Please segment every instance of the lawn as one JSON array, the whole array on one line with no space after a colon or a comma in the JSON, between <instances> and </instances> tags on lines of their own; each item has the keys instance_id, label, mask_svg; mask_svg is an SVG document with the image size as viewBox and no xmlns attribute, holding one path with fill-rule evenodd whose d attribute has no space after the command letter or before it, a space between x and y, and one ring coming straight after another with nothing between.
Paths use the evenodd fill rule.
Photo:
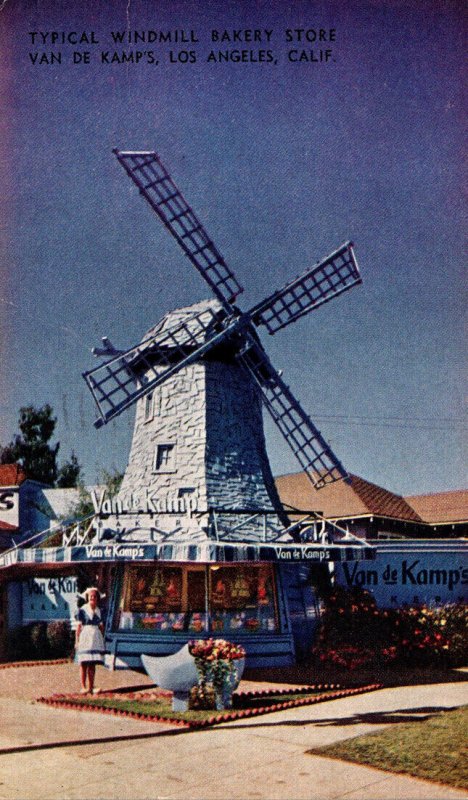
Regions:
<instances>
[{"instance_id":1,"label":"lawn","mask_svg":"<svg viewBox=\"0 0 468 800\"><path fill-rule=\"evenodd\" d=\"M39 701L55 706L101 712L122 714L143 719L158 721L165 721L182 724L192 728L203 727L234 719L264 714L297 706L301 706L338 698L352 694L357 694L381 688L377 683L368 686L345 688L334 685L322 685L294 690L247 692L233 693L233 708L224 711L208 710L192 710L176 712L172 710L172 693L159 691L136 693L129 697L117 692L103 693L97 696L65 695L55 695L39 698Z\"/></svg>"},{"instance_id":2,"label":"lawn","mask_svg":"<svg viewBox=\"0 0 468 800\"><path fill-rule=\"evenodd\" d=\"M442 712L429 719L408 723L395 724L383 731L358 737L336 744L308 751L310 753L358 763L393 772L409 774L416 777L461 788L468 789L468 706L456 710Z\"/></svg>"},{"instance_id":3,"label":"lawn","mask_svg":"<svg viewBox=\"0 0 468 800\"><path fill-rule=\"evenodd\" d=\"M192 722L210 719L225 712L213 710L203 710L173 711L171 698L164 696L154 696L150 699L128 699L112 697L107 698L105 696L79 699L75 702L85 705L92 706L96 708L107 708L150 716L157 716L171 720L177 719ZM266 696L246 697L235 695L233 699L233 711L243 710L262 709L264 713L271 708L288 701L300 701L307 702L312 696L316 698L319 696L324 699L331 695L331 692L298 693L291 692L286 694L270 694Z\"/></svg>"}]
</instances>

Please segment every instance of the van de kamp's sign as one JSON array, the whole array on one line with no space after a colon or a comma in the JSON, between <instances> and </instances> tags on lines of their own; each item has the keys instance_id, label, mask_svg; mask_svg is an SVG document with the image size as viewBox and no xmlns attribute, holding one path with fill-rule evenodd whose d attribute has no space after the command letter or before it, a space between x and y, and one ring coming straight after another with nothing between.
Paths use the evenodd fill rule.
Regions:
<instances>
[{"instance_id":1,"label":"van de kamp's sign","mask_svg":"<svg viewBox=\"0 0 468 800\"><path fill-rule=\"evenodd\" d=\"M158 498L154 490L144 488L141 493L133 492L128 495L113 497L106 497L106 488L98 494L92 489L91 497L95 513L103 515L134 513L159 514L190 514L197 510L198 501L196 495L177 497L168 497Z\"/></svg>"},{"instance_id":2,"label":"van de kamp's sign","mask_svg":"<svg viewBox=\"0 0 468 800\"><path fill-rule=\"evenodd\" d=\"M466 598L468 582L468 568L463 565L467 555L459 551L452 552L402 553L379 552L377 547L377 558L370 566L357 563L345 563L337 566L337 577L340 584L347 587L357 587L370 591L375 597L378 604L382 606L398 603L444 603L462 601Z\"/></svg>"},{"instance_id":3,"label":"van de kamp's sign","mask_svg":"<svg viewBox=\"0 0 468 800\"><path fill-rule=\"evenodd\" d=\"M125 544L117 544L95 545L85 545L84 548L87 559L97 560L104 559L122 559L129 560L157 558L160 553L161 547ZM262 547L262 554L266 560L291 561L329 561L331 557L330 549L318 547L305 547L299 548L279 546Z\"/></svg>"},{"instance_id":4,"label":"van de kamp's sign","mask_svg":"<svg viewBox=\"0 0 468 800\"><path fill-rule=\"evenodd\" d=\"M46 578L33 578L22 582L22 608L23 622L33 621L67 619L74 618L77 607L77 578L73 576Z\"/></svg>"},{"instance_id":5,"label":"van de kamp's sign","mask_svg":"<svg viewBox=\"0 0 468 800\"><path fill-rule=\"evenodd\" d=\"M389 562L380 574L377 569L365 569L359 568L356 562L352 567L347 564L343 564L343 572L348 586L355 586L364 587L377 586L380 582L387 585L430 586L447 586L451 592L458 584L463 585L468 584L468 568L460 568L447 569L422 567L420 559L411 561L405 559L399 567L392 567Z\"/></svg>"}]
</instances>

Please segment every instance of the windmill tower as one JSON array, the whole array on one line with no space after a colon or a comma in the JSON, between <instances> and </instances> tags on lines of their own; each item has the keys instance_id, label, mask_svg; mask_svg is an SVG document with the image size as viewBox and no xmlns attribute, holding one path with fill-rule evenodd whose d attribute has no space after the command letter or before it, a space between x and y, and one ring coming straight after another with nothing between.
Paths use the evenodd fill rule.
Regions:
<instances>
[{"instance_id":1,"label":"windmill tower","mask_svg":"<svg viewBox=\"0 0 468 800\"><path fill-rule=\"evenodd\" d=\"M210 510L217 509L217 534L229 539L233 515L237 512L269 512L268 525L277 532L283 517L266 453L263 431L261 402L257 388L236 361L234 348L226 343L198 362L193 362L168 378L137 401L134 432L129 460L120 493L121 499L137 494L143 485L156 499L157 508L163 513L154 515L154 525L167 532L172 524L169 510L184 516L184 533L193 536L210 529ZM221 309L220 301L212 300L170 313L145 335L144 341L157 339L161 340L174 325L178 326L197 315L209 321L220 317ZM264 534L263 521L252 519L243 534L256 540ZM229 508L231 519L221 512ZM187 519L187 511L196 512ZM150 377L145 369L143 376Z\"/></svg>"},{"instance_id":2,"label":"windmill tower","mask_svg":"<svg viewBox=\"0 0 468 800\"><path fill-rule=\"evenodd\" d=\"M105 361L83 375L99 410L98 428L136 403L136 417L130 457L115 509L118 514L123 512L126 535L137 541L240 542L244 544L278 541L283 534L289 542L295 542L288 532L288 522L280 503L267 458L263 433L262 406L265 406L310 480L317 488L347 477L347 473L280 374L271 364L257 332L264 328L272 335L362 281L351 243L347 242L283 287L244 313L235 300L244 291L196 215L182 195L155 152L114 151L116 158L185 254L207 283L215 297L187 308L174 310L148 331L140 342L127 350L117 350L105 336L103 345L92 352ZM213 608L220 620L222 610L231 627L237 623L227 611L241 601L234 598L242 581L251 587L257 584L257 620L244 613L245 626L266 623L273 649L284 647L286 633L291 636L291 625L287 618L287 601L281 601L279 588L274 590L277 611L272 611L272 590L265 594L264 586L277 580L281 585L281 568L268 579L267 566L247 581L240 572L228 605L221 610L210 572L220 566L208 566L205 585L206 617L209 621L204 630L211 631ZM266 595L270 594L270 619L260 620ZM240 563L247 558L245 550L237 557L229 556ZM141 602L154 609L150 596ZM187 578L184 578L184 597L187 598ZM142 514L151 521L141 525ZM187 613L196 606L185 603ZM161 652L152 639L153 652ZM128 601L133 589L124 590ZM252 558L262 562L260 551ZM198 559L209 564L211 556ZM186 561L186 550L179 561Z\"/></svg>"}]
</instances>

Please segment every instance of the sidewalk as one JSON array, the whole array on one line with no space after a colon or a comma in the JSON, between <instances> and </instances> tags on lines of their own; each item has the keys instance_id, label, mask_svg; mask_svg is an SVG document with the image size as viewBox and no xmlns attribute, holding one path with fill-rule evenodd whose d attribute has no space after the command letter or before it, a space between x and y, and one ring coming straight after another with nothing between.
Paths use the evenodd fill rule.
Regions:
<instances>
[{"instance_id":1,"label":"sidewalk","mask_svg":"<svg viewBox=\"0 0 468 800\"><path fill-rule=\"evenodd\" d=\"M468 797L468 793L424 781L308 754L308 749L379 729L395 722L420 718L468 702L468 682L393 688L228 723L203 731L188 731L166 725L47 707L31 701L38 695L76 690L76 666L60 665L0 670L0 799L5 800L76 800L97 799L141 800L145 798L175 800L244 800L384 800L445 800ZM134 672L109 673L99 670L99 683L104 688L149 685L149 678Z\"/></svg>"}]
</instances>

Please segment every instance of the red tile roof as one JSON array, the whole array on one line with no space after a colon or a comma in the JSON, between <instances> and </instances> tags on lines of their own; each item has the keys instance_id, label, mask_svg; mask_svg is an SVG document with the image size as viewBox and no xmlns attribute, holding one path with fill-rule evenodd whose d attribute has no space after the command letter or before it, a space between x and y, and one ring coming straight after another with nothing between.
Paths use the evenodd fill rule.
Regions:
<instances>
[{"instance_id":1,"label":"red tile roof","mask_svg":"<svg viewBox=\"0 0 468 800\"><path fill-rule=\"evenodd\" d=\"M19 529L19 527L11 524L5 521L0 520L0 531L13 531L17 532Z\"/></svg>"},{"instance_id":2,"label":"red tile roof","mask_svg":"<svg viewBox=\"0 0 468 800\"><path fill-rule=\"evenodd\" d=\"M431 494L408 496L405 499L409 505L413 507L423 520L431 524L446 524L453 523L468 522L468 490L456 490Z\"/></svg>"},{"instance_id":3,"label":"red tile roof","mask_svg":"<svg viewBox=\"0 0 468 800\"><path fill-rule=\"evenodd\" d=\"M358 476L350 475L350 484L343 481L328 484L317 492L304 472L276 477L275 483L283 504L304 511L317 511L330 519L338 519L374 516L385 517L418 523L423 522L417 512L404 498L389 491Z\"/></svg>"},{"instance_id":4,"label":"red tile roof","mask_svg":"<svg viewBox=\"0 0 468 800\"><path fill-rule=\"evenodd\" d=\"M27 476L21 467L17 464L0 464L0 486L18 486L26 480Z\"/></svg>"}]
</instances>

